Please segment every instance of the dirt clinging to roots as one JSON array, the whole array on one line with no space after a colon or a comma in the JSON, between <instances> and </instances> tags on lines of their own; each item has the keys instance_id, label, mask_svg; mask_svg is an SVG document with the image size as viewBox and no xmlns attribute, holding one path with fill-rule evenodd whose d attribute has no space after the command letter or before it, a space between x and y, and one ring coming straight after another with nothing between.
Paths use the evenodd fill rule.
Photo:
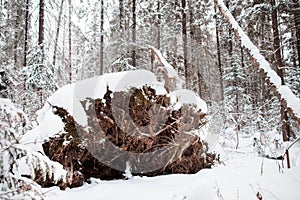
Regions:
<instances>
[{"instance_id":1,"label":"dirt clinging to roots","mask_svg":"<svg viewBox=\"0 0 300 200\"><path fill-rule=\"evenodd\" d=\"M146 86L140 89L133 88L129 91L113 92L108 89L103 99L95 99L87 98L81 103L86 112L88 124L88 128L82 126L76 123L71 115L64 108L53 105L53 112L60 117L65 125L64 132L50 139L43 144L44 152L50 159L61 163L68 172L68 177L66 177L66 182L60 182L59 186L63 189L67 187L74 187L81 186L84 181L88 181L92 177L104 180L125 179L124 172L126 168L126 163L130 162L133 175L149 176L153 176L178 173L189 174L195 173L204 168L210 168L213 164L215 158L214 154L207 153L207 144L201 140L199 136L190 134L190 131L197 129L205 123L204 116L201 112L195 110L192 105L184 105L178 110L173 110L170 102L170 98L166 95L156 95L156 91L150 87ZM44 187L55 185L51 180L42 181L36 180Z\"/></svg>"}]
</instances>

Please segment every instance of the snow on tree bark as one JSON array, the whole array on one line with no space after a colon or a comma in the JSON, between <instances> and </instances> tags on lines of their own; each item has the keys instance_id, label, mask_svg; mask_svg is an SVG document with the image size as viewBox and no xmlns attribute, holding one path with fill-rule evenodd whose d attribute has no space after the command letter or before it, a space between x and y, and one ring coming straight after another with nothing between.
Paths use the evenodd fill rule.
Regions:
<instances>
[{"instance_id":1,"label":"snow on tree bark","mask_svg":"<svg viewBox=\"0 0 300 200\"><path fill-rule=\"evenodd\" d=\"M276 94L291 116L300 126L300 110L297 104L300 105L300 99L296 97L296 95L286 86L282 85L281 79L274 70L272 70L269 63L259 52L258 48L251 42L249 38L241 28L236 21L230 12L227 8L222 0L215 0L215 4L227 21L232 27L234 29L236 37L240 39L245 49L250 54L252 61L258 69L259 69L263 72L259 74L266 80L269 85L271 89L275 91ZM284 93L282 91L284 87Z\"/></svg>"}]
</instances>

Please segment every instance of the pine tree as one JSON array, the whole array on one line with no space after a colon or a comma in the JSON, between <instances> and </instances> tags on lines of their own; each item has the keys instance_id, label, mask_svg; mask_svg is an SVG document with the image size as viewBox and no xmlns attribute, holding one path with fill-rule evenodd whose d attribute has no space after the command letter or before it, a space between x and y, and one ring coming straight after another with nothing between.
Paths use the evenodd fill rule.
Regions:
<instances>
[{"instance_id":1,"label":"pine tree","mask_svg":"<svg viewBox=\"0 0 300 200\"><path fill-rule=\"evenodd\" d=\"M54 68L49 61L49 58L45 56L41 47L37 45L37 47L31 49L28 55L28 65L21 70L20 75L25 78L26 82L25 83L26 89L24 95L25 102L24 103L25 112L29 113L33 118L35 112L44 104L48 96L54 92L57 88L57 85L53 75ZM33 98L36 102L31 102Z\"/></svg>"},{"instance_id":2,"label":"pine tree","mask_svg":"<svg viewBox=\"0 0 300 200\"><path fill-rule=\"evenodd\" d=\"M35 199L41 197L41 194L34 188L38 188L37 183L28 180L37 180L39 177L45 181L50 179L55 182L62 181L65 177L66 173L58 164L53 162L47 157L37 152L33 151L30 147L20 144L22 137L29 127L29 120L22 110L18 109L9 99L0 98L0 172L1 170L0 179L0 198L3 199L26 198L33 198ZM54 169L57 172L52 173Z\"/></svg>"}]
</instances>

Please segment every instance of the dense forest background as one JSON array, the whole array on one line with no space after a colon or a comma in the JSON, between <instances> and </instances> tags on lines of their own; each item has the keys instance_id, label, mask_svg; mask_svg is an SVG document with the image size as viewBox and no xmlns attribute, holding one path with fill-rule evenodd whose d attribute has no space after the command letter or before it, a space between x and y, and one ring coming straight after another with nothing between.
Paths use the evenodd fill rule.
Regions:
<instances>
[{"instance_id":1,"label":"dense forest background","mask_svg":"<svg viewBox=\"0 0 300 200\"><path fill-rule=\"evenodd\" d=\"M205 149L204 157L210 144L199 140L201 134L205 133L210 136L214 133L218 133L218 145L229 149L234 158L234 152L248 158L248 150L260 156L246 162L245 166L265 158L283 161L286 155L289 164L288 150L299 138L300 112L299 108L300 88L300 0L225 0L224 2L238 23L271 65L273 70L263 71L254 66L258 60L249 56L249 49L237 36L236 28L228 24L229 20L220 5L223 1L219 0L217 7L214 0L159 0L155 1L133 0L0 0L0 163L0 198L9 199L26 191L34 199L44 193L35 189L39 183L49 186L58 185L67 181L64 188L71 185L74 178L79 177L76 170L73 174L73 162L78 160L78 148L83 147L77 144L71 148L64 148L71 144L62 139L63 143L58 147L74 154L74 159L65 155L60 157L65 166L51 160L46 155L41 143L47 141L25 140L34 136L41 139L52 131L52 123L41 125L46 111L40 110L44 105L48 106L47 113L58 114L67 125L52 135L59 134L63 137L62 130L76 132L74 118L67 112L67 108L59 108L46 101L57 89L72 83L102 74L139 69L151 70L162 81L166 80L162 71L163 66L155 56L149 45L159 50L163 56L175 69L184 83L184 88L193 91L206 101L209 110L206 116L209 126L197 127L198 144ZM272 77L276 80L280 88L269 88ZM216 181L213 186L221 200L219 187ZM238 165L231 165L230 171L245 168ZM213 151L211 164L220 159ZM276 163L276 169L282 172L283 164ZM260 165L260 177L263 173L264 160ZM221 177L229 173L225 171L214 177ZM191 154L200 160L200 152ZM56 145L53 151L60 153ZM83 185L83 180L76 179L81 183L77 185ZM109 89L105 95L109 99ZM192 164L188 167L193 168L196 164ZM245 179L237 174L238 179ZM260 192L254 193L259 198ZM71 135L70 140L77 139ZM270 76L263 78L265 73ZM49 121L53 119L47 115ZM275 152L284 149L279 153Z\"/></svg>"},{"instance_id":2,"label":"dense forest background","mask_svg":"<svg viewBox=\"0 0 300 200\"><path fill-rule=\"evenodd\" d=\"M285 141L294 136L296 129L285 110L281 108L280 103L268 88L255 69L247 53L241 46L241 42L234 37L234 33L216 8L212 0L198 1L179 1L109 0L55 0L51 1L43 0L36 1L30 0L0 0L0 97L9 98L23 109L31 121L36 121L36 111L42 107L48 97L58 88L66 84L105 73L135 69L145 69L156 72L160 65L146 45L152 45L161 51L166 58L186 81L186 87L196 92L209 104L211 114L221 113L223 130L227 127L232 127L239 132L252 133L259 131L283 130ZM254 44L258 46L262 53L281 77L285 84L291 87L295 94L300 95L300 2L296 0L253 0L249 1L235 0L225 2L227 6Z\"/></svg>"}]
</instances>

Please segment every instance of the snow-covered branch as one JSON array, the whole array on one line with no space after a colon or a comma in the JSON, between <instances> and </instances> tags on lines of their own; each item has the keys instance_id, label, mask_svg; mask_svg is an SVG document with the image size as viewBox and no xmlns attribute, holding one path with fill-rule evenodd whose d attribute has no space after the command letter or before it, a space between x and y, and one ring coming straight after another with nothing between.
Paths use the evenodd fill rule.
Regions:
<instances>
[{"instance_id":1,"label":"snow-covered branch","mask_svg":"<svg viewBox=\"0 0 300 200\"><path fill-rule=\"evenodd\" d=\"M184 82L179 76L178 74L172 65L168 62L165 59L159 50L152 46L148 46L148 47L154 54L157 58L160 63L164 66L164 69L166 72L167 79L174 79L176 81L177 85L177 89L181 89ZM169 82L169 80L164 80L167 82Z\"/></svg>"},{"instance_id":2,"label":"snow-covered branch","mask_svg":"<svg viewBox=\"0 0 300 200\"><path fill-rule=\"evenodd\" d=\"M300 99L296 97L296 95L292 92L288 86L282 84L281 79L275 71L271 68L270 64L260 52L258 48L253 44L245 32L243 31L222 0L215 0L215 3L218 8L228 23L233 29L236 37L240 39L243 47L247 50L251 57L251 59L255 65L262 73L263 77L270 86L272 90L274 90L276 94L288 111L291 116L298 124L300 127Z\"/></svg>"}]
</instances>

